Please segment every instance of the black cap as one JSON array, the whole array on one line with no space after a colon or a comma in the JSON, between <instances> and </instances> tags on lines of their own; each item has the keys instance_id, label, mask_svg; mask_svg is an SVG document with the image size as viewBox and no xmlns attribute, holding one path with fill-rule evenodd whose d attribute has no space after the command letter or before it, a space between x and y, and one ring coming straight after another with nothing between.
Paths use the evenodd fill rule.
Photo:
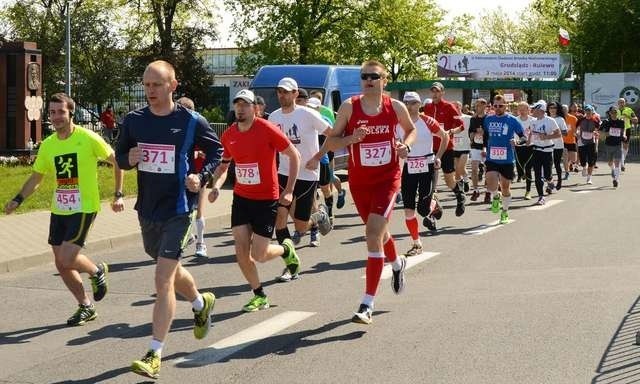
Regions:
<instances>
[{"instance_id":1,"label":"black cap","mask_svg":"<svg viewBox=\"0 0 640 384\"><path fill-rule=\"evenodd\" d=\"M256 95L255 98L255 104L260 105L266 105L264 98L262 96Z\"/></svg>"},{"instance_id":2,"label":"black cap","mask_svg":"<svg viewBox=\"0 0 640 384\"><path fill-rule=\"evenodd\" d=\"M299 88L298 91L299 94L298 94L297 98L309 99L309 95L306 89L302 88Z\"/></svg>"}]
</instances>

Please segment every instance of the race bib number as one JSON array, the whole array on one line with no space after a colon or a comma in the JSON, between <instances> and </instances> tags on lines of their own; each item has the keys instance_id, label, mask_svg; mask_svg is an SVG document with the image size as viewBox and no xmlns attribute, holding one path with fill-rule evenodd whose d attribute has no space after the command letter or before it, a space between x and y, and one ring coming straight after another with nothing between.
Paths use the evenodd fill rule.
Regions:
<instances>
[{"instance_id":1,"label":"race bib number","mask_svg":"<svg viewBox=\"0 0 640 384\"><path fill-rule=\"evenodd\" d=\"M390 142L380 142L376 143L360 143L360 160L362 166L377 166L389 164L391 161L391 146Z\"/></svg>"},{"instance_id":2,"label":"race bib number","mask_svg":"<svg viewBox=\"0 0 640 384\"><path fill-rule=\"evenodd\" d=\"M408 157L406 161L407 166L407 170L409 174L427 173L429 171L428 164L429 164L428 157L430 156L422 156L418 157Z\"/></svg>"},{"instance_id":3,"label":"race bib number","mask_svg":"<svg viewBox=\"0 0 640 384\"><path fill-rule=\"evenodd\" d=\"M490 160L507 160L507 148L505 147L491 147L489 156Z\"/></svg>"},{"instance_id":4,"label":"race bib number","mask_svg":"<svg viewBox=\"0 0 640 384\"><path fill-rule=\"evenodd\" d=\"M72 212L76 211L80 211L81 207L80 198L80 191L77 189L70 190L66 189L56 189L55 194L56 206L58 210Z\"/></svg>"},{"instance_id":5,"label":"race bib number","mask_svg":"<svg viewBox=\"0 0 640 384\"><path fill-rule=\"evenodd\" d=\"M459 146L462 142L462 137L456 136L453 137L454 143L455 146Z\"/></svg>"},{"instance_id":6,"label":"race bib number","mask_svg":"<svg viewBox=\"0 0 640 384\"><path fill-rule=\"evenodd\" d=\"M594 136L593 132L583 131L582 130L581 135L582 139L585 140L592 140Z\"/></svg>"},{"instance_id":7,"label":"race bib number","mask_svg":"<svg viewBox=\"0 0 640 384\"><path fill-rule=\"evenodd\" d=\"M622 134L622 129L620 128L615 128L611 127L609 131L610 136L616 137L620 137Z\"/></svg>"},{"instance_id":8,"label":"race bib number","mask_svg":"<svg viewBox=\"0 0 640 384\"><path fill-rule=\"evenodd\" d=\"M142 151L142 159L138 165L138 170L152 173L173 174L175 173L175 146L171 145L153 144L139 143L138 146Z\"/></svg>"},{"instance_id":9,"label":"race bib number","mask_svg":"<svg viewBox=\"0 0 640 384\"><path fill-rule=\"evenodd\" d=\"M475 144L483 144L483 135L481 134L477 134L473 136L473 140Z\"/></svg>"},{"instance_id":10,"label":"race bib number","mask_svg":"<svg viewBox=\"0 0 640 384\"><path fill-rule=\"evenodd\" d=\"M236 164L235 169L236 176L236 180L241 184L248 185L255 185L261 183L259 168L257 163L246 163L244 164Z\"/></svg>"}]
</instances>

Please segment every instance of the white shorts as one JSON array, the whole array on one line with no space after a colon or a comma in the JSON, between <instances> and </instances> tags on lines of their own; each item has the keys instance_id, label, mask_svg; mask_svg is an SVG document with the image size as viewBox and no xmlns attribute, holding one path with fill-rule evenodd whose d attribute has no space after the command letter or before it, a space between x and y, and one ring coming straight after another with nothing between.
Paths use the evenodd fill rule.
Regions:
<instances>
[{"instance_id":1,"label":"white shorts","mask_svg":"<svg viewBox=\"0 0 640 384\"><path fill-rule=\"evenodd\" d=\"M471 161L476 161L483 162L484 158L483 160L482 153L484 151L477 149L471 149L470 152L470 157Z\"/></svg>"}]
</instances>

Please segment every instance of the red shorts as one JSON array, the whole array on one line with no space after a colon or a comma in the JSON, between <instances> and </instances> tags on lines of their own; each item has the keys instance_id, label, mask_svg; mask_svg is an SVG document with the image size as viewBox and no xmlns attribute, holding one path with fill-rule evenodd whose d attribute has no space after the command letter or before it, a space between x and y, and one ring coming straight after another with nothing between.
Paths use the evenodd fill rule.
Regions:
<instances>
[{"instance_id":1,"label":"red shorts","mask_svg":"<svg viewBox=\"0 0 640 384\"><path fill-rule=\"evenodd\" d=\"M350 191L357 210L364 223L367 222L369 214L377 214L389 219L394 208L396 196L398 192L399 188L398 182L390 182L380 185L359 187L357 186L350 186Z\"/></svg>"}]
</instances>

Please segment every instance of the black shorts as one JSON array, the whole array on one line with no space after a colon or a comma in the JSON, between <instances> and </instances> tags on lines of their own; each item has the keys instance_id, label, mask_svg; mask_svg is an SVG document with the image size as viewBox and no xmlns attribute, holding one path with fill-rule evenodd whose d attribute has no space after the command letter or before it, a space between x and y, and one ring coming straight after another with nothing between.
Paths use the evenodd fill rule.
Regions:
<instances>
[{"instance_id":1,"label":"black shorts","mask_svg":"<svg viewBox=\"0 0 640 384\"><path fill-rule=\"evenodd\" d=\"M570 152L577 152L577 147L575 143L572 144L566 143L565 142L564 147L565 149Z\"/></svg>"},{"instance_id":2,"label":"black shorts","mask_svg":"<svg viewBox=\"0 0 640 384\"><path fill-rule=\"evenodd\" d=\"M77 245L83 248L88 233L97 214L96 211L92 213L79 213L68 215L51 214L48 243L53 246L58 246L65 242L69 242Z\"/></svg>"},{"instance_id":3,"label":"black shorts","mask_svg":"<svg viewBox=\"0 0 640 384\"><path fill-rule=\"evenodd\" d=\"M455 172L454 161L454 151L452 150L446 150L443 155L441 159L441 168L443 173L447 174Z\"/></svg>"},{"instance_id":4,"label":"black shorts","mask_svg":"<svg viewBox=\"0 0 640 384\"><path fill-rule=\"evenodd\" d=\"M509 180L513 180L515 175L514 170L514 163L505 164L497 163L489 161L485 161L486 173L493 172L497 172L503 177Z\"/></svg>"},{"instance_id":5,"label":"black shorts","mask_svg":"<svg viewBox=\"0 0 640 384\"><path fill-rule=\"evenodd\" d=\"M461 156L466 154L467 156L470 152L470 150L462 150L460 151L454 150L453 153L454 158L460 158Z\"/></svg>"},{"instance_id":6,"label":"black shorts","mask_svg":"<svg viewBox=\"0 0 640 384\"><path fill-rule=\"evenodd\" d=\"M187 245L191 232L192 214L186 213L161 221L154 221L148 220L140 216L138 217L140 225L144 248L146 253L154 259L160 257L177 260L182 256L183 250Z\"/></svg>"},{"instance_id":7,"label":"black shorts","mask_svg":"<svg viewBox=\"0 0 640 384\"><path fill-rule=\"evenodd\" d=\"M595 148L595 143L587 144L578 147L578 151L580 160L580 165L583 167L588 164L591 168L595 165L597 158L597 154Z\"/></svg>"},{"instance_id":8,"label":"black shorts","mask_svg":"<svg viewBox=\"0 0 640 384\"><path fill-rule=\"evenodd\" d=\"M231 223L232 227L245 225L249 225L253 233L271 239L273 234L277 214L278 200L252 200L234 194L233 197L231 219Z\"/></svg>"},{"instance_id":9,"label":"black shorts","mask_svg":"<svg viewBox=\"0 0 640 384\"><path fill-rule=\"evenodd\" d=\"M434 167L432 163L428 165L429 172L410 174L408 170L406 162L404 163L401 181L401 191L404 209L416 210L416 195L418 195L420 201L428 195L432 195L432 181L434 173Z\"/></svg>"},{"instance_id":10,"label":"black shorts","mask_svg":"<svg viewBox=\"0 0 640 384\"><path fill-rule=\"evenodd\" d=\"M300 180L296 180L293 193L293 197L295 204L294 218L303 221L308 221L311 215L311 211L313 207L313 201L317 187L317 181ZM285 189L288 180L288 176L278 174L280 193Z\"/></svg>"},{"instance_id":11,"label":"black shorts","mask_svg":"<svg viewBox=\"0 0 640 384\"><path fill-rule=\"evenodd\" d=\"M326 164L320 163L320 174L318 184L322 187L330 184L332 180L332 175L331 171L330 164Z\"/></svg>"}]
</instances>

